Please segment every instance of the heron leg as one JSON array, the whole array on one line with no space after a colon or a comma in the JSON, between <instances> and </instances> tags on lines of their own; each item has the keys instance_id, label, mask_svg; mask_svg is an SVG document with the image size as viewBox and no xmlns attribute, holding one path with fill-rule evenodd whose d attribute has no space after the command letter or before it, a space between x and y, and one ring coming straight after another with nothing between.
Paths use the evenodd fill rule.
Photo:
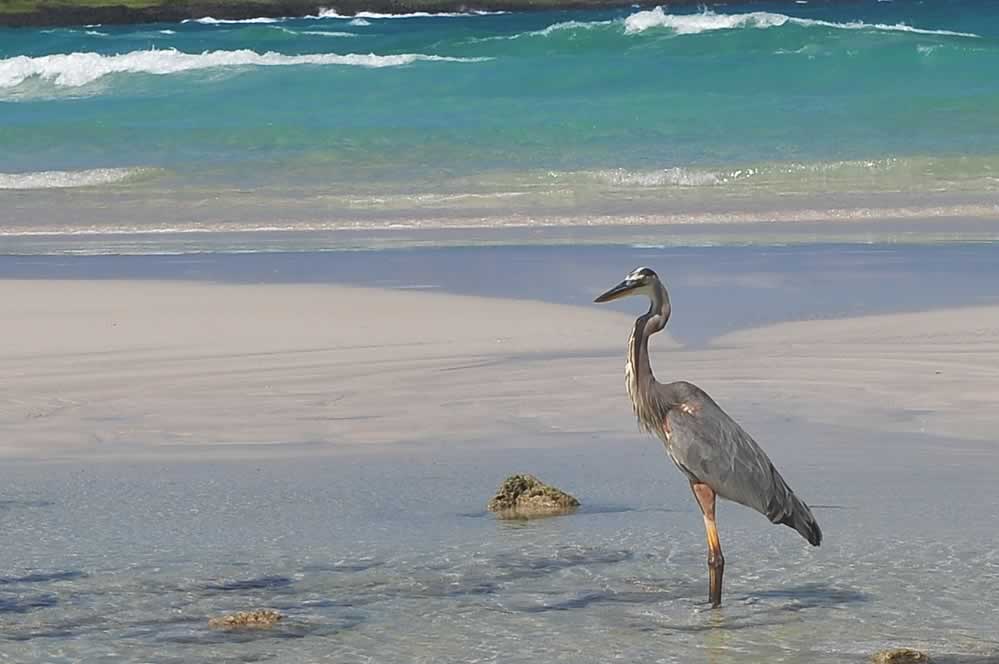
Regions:
<instances>
[{"instance_id":1,"label":"heron leg","mask_svg":"<svg viewBox=\"0 0 999 664\"><path fill-rule=\"evenodd\" d=\"M715 515L716 493L707 484L692 482L691 487L695 497L702 512L707 536L708 552L707 562L709 573L709 598L712 608L716 608L721 605L722 587L724 568L724 559L717 530Z\"/></svg>"}]
</instances>

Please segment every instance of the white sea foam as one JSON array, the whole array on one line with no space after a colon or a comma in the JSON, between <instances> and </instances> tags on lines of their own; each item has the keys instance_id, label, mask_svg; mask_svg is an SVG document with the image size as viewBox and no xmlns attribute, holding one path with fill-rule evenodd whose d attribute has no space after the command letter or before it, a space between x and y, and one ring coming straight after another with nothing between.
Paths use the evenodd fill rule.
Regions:
<instances>
[{"instance_id":1,"label":"white sea foam","mask_svg":"<svg viewBox=\"0 0 999 664\"><path fill-rule=\"evenodd\" d=\"M555 32L567 30L590 30L603 25L609 25L613 21L597 21L591 22L567 21L551 25L541 30L533 31L525 34L532 35L547 36Z\"/></svg>"},{"instance_id":2,"label":"white sea foam","mask_svg":"<svg viewBox=\"0 0 999 664\"><path fill-rule=\"evenodd\" d=\"M148 169L124 168L102 168L76 171L47 171L16 173L0 173L0 190L21 190L83 187L117 183L152 171Z\"/></svg>"},{"instance_id":3,"label":"white sea foam","mask_svg":"<svg viewBox=\"0 0 999 664\"><path fill-rule=\"evenodd\" d=\"M481 38L473 41L481 41L513 40L525 37L547 37L557 32L577 30L591 30L598 27L610 25L615 21L605 20L607 21L594 21L590 22L572 21L561 22L550 25L543 29L510 35Z\"/></svg>"},{"instance_id":4,"label":"white sea foam","mask_svg":"<svg viewBox=\"0 0 999 664\"><path fill-rule=\"evenodd\" d=\"M343 19L350 18L350 16L342 15L340 14L334 9L321 8L318 14L314 15L307 15L301 18L313 20L332 19Z\"/></svg>"},{"instance_id":5,"label":"white sea foam","mask_svg":"<svg viewBox=\"0 0 999 664\"><path fill-rule=\"evenodd\" d=\"M742 28L746 27L765 28L784 25L790 18L782 14L766 12L755 12L743 14L717 14L709 10L695 14L667 14L660 6L652 10L640 11L625 18L625 33L638 33L653 28L667 28L678 34L698 34L707 31Z\"/></svg>"},{"instance_id":6,"label":"white sea foam","mask_svg":"<svg viewBox=\"0 0 999 664\"><path fill-rule=\"evenodd\" d=\"M308 30L310 31L302 31L296 34L316 36L333 37L358 37L356 33L337 31Z\"/></svg>"},{"instance_id":7,"label":"white sea foam","mask_svg":"<svg viewBox=\"0 0 999 664\"><path fill-rule=\"evenodd\" d=\"M646 187L679 186L690 187L715 185L723 183L730 178L723 174L702 170L674 167L652 171L631 171L624 169L601 170L590 173L590 176L602 182L617 186L635 186Z\"/></svg>"},{"instance_id":8,"label":"white sea foam","mask_svg":"<svg viewBox=\"0 0 999 664\"><path fill-rule=\"evenodd\" d=\"M159 33L167 35L172 35L176 34L176 31L167 29L163 29L165 30L160 30Z\"/></svg>"},{"instance_id":9,"label":"white sea foam","mask_svg":"<svg viewBox=\"0 0 999 664\"><path fill-rule=\"evenodd\" d=\"M355 18L349 21L349 25L359 27L370 26L371 24L370 22L362 18Z\"/></svg>"},{"instance_id":10,"label":"white sea foam","mask_svg":"<svg viewBox=\"0 0 999 664\"><path fill-rule=\"evenodd\" d=\"M667 28L680 35L698 34L709 31L748 28L764 29L783 26L788 24L806 27L822 27L834 29L888 31L930 35L978 38L978 34L945 30L922 29L902 24L867 23L860 21L841 23L812 19L797 18L783 14L763 11L735 14L719 14L709 10L694 14L667 14L660 6L652 10L640 11L625 18L625 32L629 34L640 33L652 28Z\"/></svg>"},{"instance_id":11,"label":"white sea foam","mask_svg":"<svg viewBox=\"0 0 999 664\"><path fill-rule=\"evenodd\" d=\"M36 57L20 56L0 60L0 89L17 86L31 78L38 78L63 87L79 87L95 81L107 75L119 73L140 73L162 75L202 69L255 66L332 65L357 66L375 68L400 66L422 61L439 62L481 62L491 58L463 58L421 54L377 55L373 53L344 55L328 53L297 55L287 55L274 52L260 53L251 50L209 51L198 54L186 53L173 49L160 50L154 49L114 55L106 55L93 52L49 55Z\"/></svg>"},{"instance_id":12,"label":"white sea foam","mask_svg":"<svg viewBox=\"0 0 999 664\"><path fill-rule=\"evenodd\" d=\"M764 164L728 170L711 170L692 168L675 167L653 170L608 169L582 172L584 176L613 186L650 187L678 186L683 187L695 187L732 184L758 181L764 183L792 179L798 183L817 177L825 179L831 177L849 178L854 177L869 177L873 175L889 175L894 172L910 170L919 167L911 162L890 158L874 160L854 160L806 163L791 162L776 164ZM572 173L550 172L552 178L573 177Z\"/></svg>"},{"instance_id":13,"label":"white sea foam","mask_svg":"<svg viewBox=\"0 0 999 664\"><path fill-rule=\"evenodd\" d=\"M195 19L184 19L181 23L197 23L210 25L225 24L266 24L279 22L286 19L276 18L261 17L245 19L218 19L211 17L204 17Z\"/></svg>"},{"instance_id":14,"label":"white sea foam","mask_svg":"<svg viewBox=\"0 0 999 664\"><path fill-rule=\"evenodd\" d=\"M509 13L504 11L488 11L480 10L461 12L425 12L393 13L383 13L366 11L358 12L352 15L342 15L335 9L321 9L317 15L308 15L302 18L311 19L374 19L378 20L383 19L433 18L450 17L465 17L499 15Z\"/></svg>"},{"instance_id":15,"label":"white sea foam","mask_svg":"<svg viewBox=\"0 0 999 664\"><path fill-rule=\"evenodd\" d=\"M57 34L61 33L76 34L82 33L93 36L109 36L109 34L92 29L81 30L70 28L56 28L52 29L47 29L39 31L43 34ZM95 27L101 27L98 25L96 26L84 26L88 28Z\"/></svg>"},{"instance_id":16,"label":"white sea foam","mask_svg":"<svg viewBox=\"0 0 999 664\"><path fill-rule=\"evenodd\" d=\"M421 18L462 17L500 15L508 13L504 11L491 11L477 10L466 12L417 12L394 14L390 14L364 11L356 13L354 17L365 19L390 19Z\"/></svg>"}]
</instances>

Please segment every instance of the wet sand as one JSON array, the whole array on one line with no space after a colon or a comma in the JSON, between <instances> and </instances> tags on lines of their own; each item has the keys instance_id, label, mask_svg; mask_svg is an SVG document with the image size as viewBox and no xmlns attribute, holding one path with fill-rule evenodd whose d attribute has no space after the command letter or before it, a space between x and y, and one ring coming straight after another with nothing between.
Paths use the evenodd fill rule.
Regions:
<instances>
[{"instance_id":1,"label":"wet sand","mask_svg":"<svg viewBox=\"0 0 999 664\"><path fill-rule=\"evenodd\" d=\"M256 285L155 281L0 281L5 336L0 369L8 378L0 408L0 450L5 456L31 458L181 456L329 453L356 445L463 445L486 439L516 441L522 433L582 435L632 430L631 416L620 385L624 346L633 318L621 309L643 310L637 299L614 309L466 296L409 289L392 290L312 284ZM737 415L774 414L827 424L856 423L869 430L936 434L991 441L999 416L993 406L999 387L999 306L967 306L954 309L784 323L714 337L695 347L681 346L664 334L654 340L654 364L663 380L684 378L700 384Z\"/></svg>"},{"instance_id":2,"label":"wet sand","mask_svg":"<svg viewBox=\"0 0 999 664\"><path fill-rule=\"evenodd\" d=\"M174 452L197 457L220 453L240 456L255 446L302 446L316 453L358 444L475 439L518 422L550 428L546 413L558 409L562 399L544 396L564 374L553 355L592 355L628 326L622 314L598 310L426 293L308 285L245 286L160 282L0 281L5 337L1 371L11 377L0 414L5 455L49 458L72 455L112 457ZM219 451L225 445L241 446L241 450ZM559 331L573 329L567 340Z\"/></svg>"}]
</instances>

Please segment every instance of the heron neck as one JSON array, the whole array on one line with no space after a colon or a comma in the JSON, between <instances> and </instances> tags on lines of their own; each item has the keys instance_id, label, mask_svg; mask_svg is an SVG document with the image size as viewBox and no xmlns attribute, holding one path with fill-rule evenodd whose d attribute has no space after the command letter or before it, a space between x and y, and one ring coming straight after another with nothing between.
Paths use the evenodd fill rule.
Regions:
<instances>
[{"instance_id":1,"label":"heron neck","mask_svg":"<svg viewBox=\"0 0 999 664\"><path fill-rule=\"evenodd\" d=\"M637 319L629 345L628 372L628 387L637 410L639 404L639 397L656 381L651 366L648 346L650 337L665 327L670 315L670 302L665 288L657 284L655 289L650 294L650 308L648 312Z\"/></svg>"},{"instance_id":2,"label":"heron neck","mask_svg":"<svg viewBox=\"0 0 999 664\"><path fill-rule=\"evenodd\" d=\"M636 361L639 377L650 380L654 380L650 362L648 347L650 337L664 329L670 314L670 305L668 295L663 287L658 286L650 295L650 310L636 321L636 334L638 342L636 346L637 355Z\"/></svg>"}]
</instances>

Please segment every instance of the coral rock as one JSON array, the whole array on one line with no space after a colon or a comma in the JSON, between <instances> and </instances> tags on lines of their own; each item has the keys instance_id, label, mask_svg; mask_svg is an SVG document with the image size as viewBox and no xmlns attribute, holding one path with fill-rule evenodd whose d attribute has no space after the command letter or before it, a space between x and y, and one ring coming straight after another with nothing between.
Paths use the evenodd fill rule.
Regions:
<instances>
[{"instance_id":1,"label":"coral rock","mask_svg":"<svg viewBox=\"0 0 999 664\"><path fill-rule=\"evenodd\" d=\"M871 660L872 664L927 664L930 660L927 654L919 651L907 648L894 648L880 651L871 656Z\"/></svg>"},{"instance_id":2,"label":"coral rock","mask_svg":"<svg viewBox=\"0 0 999 664\"><path fill-rule=\"evenodd\" d=\"M252 611L242 611L209 620L209 627L216 628L230 629L253 628L270 628L284 617L278 612L270 609L260 609Z\"/></svg>"},{"instance_id":3,"label":"coral rock","mask_svg":"<svg viewBox=\"0 0 999 664\"><path fill-rule=\"evenodd\" d=\"M581 504L576 498L556 488L542 482L532 475L512 475L506 479L488 505L488 509L504 518L524 518L564 514L571 512Z\"/></svg>"}]
</instances>

